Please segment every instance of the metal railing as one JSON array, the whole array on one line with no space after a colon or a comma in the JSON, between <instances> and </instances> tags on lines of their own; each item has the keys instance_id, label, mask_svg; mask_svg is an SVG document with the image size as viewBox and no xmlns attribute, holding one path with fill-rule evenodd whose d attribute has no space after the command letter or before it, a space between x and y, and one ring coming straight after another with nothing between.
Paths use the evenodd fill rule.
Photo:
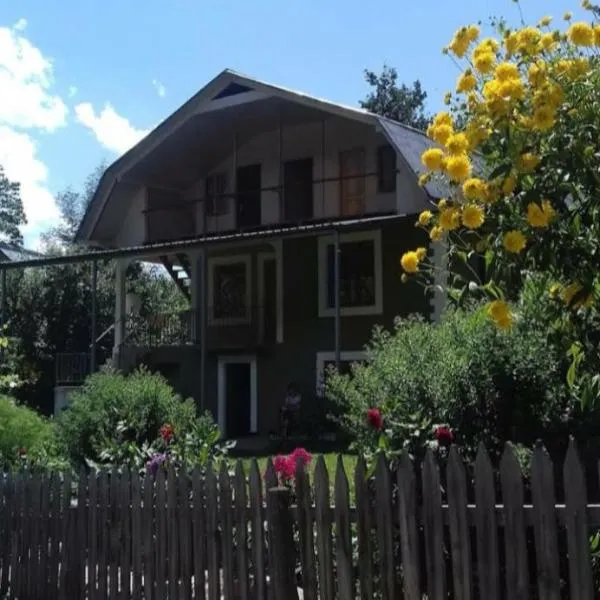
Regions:
<instances>
[{"instance_id":1,"label":"metal railing","mask_svg":"<svg viewBox=\"0 0 600 600\"><path fill-rule=\"evenodd\" d=\"M154 348L170 346L200 345L202 341L201 313L192 310L178 312L131 316L125 322L124 346L147 348ZM209 307L205 325L205 342L208 349L241 349L261 345L267 345L275 341L276 323L264 314L261 306L253 305L243 315L238 311L232 311L228 316L227 311L219 310Z\"/></svg>"},{"instance_id":2,"label":"metal railing","mask_svg":"<svg viewBox=\"0 0 600 600\"><path fill-rule=\"evenodd\" d=\"M79 385L83 383L86 378L90 373L91 363L91 357L89 352L74 352L72 353L60 353L56 355L55 366L56 371L55 376L55 381L57 386L66 385Z\"/></svg>"},{"instance_id":3,"label":"metal railing","mask_svg":"<svg viewBox=\"0 0 600 600\"><path fill-rule=\"evenodd\" d=\"M261 206L266 207L269 212L281 215L275 223L288 225L346 217L358 217L395 211L395 200L393 206L377 205L373 202L367 181L378 178L379 172L369 172L365 174L322 178L297 185L303 190L312 187L310 212L299 218L297 211L289 215L286 197L294 188L288 184L262 187L254 192L261 194ZM239 198L247 194L242 192L228 192L211 197L217 199L226 200L227 211L207 215L205 209L207 197L198 197L167 204L158 203L145 209L147 243L185 238L201 234L244 229L238 222L237 205ZM357 191L355 195L344 200L340 187L345 182L359 181L363 189ZM259 227L263 222L252 225L245 228Z\"/></svg>"}]
</instances>

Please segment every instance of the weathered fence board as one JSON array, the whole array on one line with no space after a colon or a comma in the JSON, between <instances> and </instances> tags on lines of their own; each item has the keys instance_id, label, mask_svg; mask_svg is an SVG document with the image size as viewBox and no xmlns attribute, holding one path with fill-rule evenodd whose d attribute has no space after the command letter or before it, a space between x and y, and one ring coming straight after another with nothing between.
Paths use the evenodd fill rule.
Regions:
<instances>
[{"instance_id":1,"label":"weathered fence board","mask_svg":"<svg viewBox=\"0 0 600 600\"><path fill-rule=\"evenodd\" d=\"M224 599L288 600L298 596L297 585L302 587L305 600L372 598L420 600L425 592L430 599L512 598L522 600L532 597L553 600L566 596L578 600L599 598L600 590L594 588L589 536L600 523L598 506L587 504L586 478L574 442L570 444L562 472L566 504L555 505L554 466L541 446L534 451L530 479L525 479L512 447L507 445L496 473L484 447L480 448L472 471L468 471L455 447L449 451L442 470L433 451L428 451L421 472L406 455L399 460L394 472L381 456L372 472L359 460L352 478L354 494L341 458L331 474L320 456L312 477L299 465L293 481L279 481L271 460L264 474L253 459L247 472L242 462L185 474L160 468L156 475L118 471L78 474L73 485L69 474L10 473L0 479L0 594L8 599L28 600L74 598L101 600L108 598L220 600ZM531 489L533 505L525 505L525 483ZM473 480L475 504L469 504L468 483ZM295 568L299 568L301 583L297 583ZM329 498L333 480L333 506Z\"/></svg>"}]
</instances>

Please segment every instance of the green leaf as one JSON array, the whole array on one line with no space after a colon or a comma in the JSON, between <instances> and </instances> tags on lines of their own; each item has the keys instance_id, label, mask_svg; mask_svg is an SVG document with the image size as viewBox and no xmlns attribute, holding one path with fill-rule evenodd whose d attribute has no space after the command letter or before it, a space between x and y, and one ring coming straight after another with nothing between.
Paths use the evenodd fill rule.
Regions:
<instances>
[{"instance_id":1,"label":"green leaf","mask_svg":"<svg viewBox=\"0 0 600 600\"><path fill-rule=\"evenodd\" d=\"M490 181L491 180L495 179L501 175L507 174L511 169L512 164L509 162L500 165L493 170L489 176Z\"/></svg>"}]
</instances>

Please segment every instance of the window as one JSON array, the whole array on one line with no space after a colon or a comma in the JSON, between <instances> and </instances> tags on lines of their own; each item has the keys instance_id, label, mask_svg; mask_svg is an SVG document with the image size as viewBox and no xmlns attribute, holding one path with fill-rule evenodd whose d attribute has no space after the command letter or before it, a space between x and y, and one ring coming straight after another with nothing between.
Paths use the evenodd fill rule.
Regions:
<instances>
[{"instance_id":1,"label":"window","mask_svg":"<svg viewBox=\"0 0 600 600\"><path fill-rule=\"evenodd\" d=\"M216 257L209 260L209 314L211 323L236 324L249 322L251 313L250 304L251 293L250 286L250 256L233 256L231 257Z\"/></svg>"},{"instance_id":2,"label":"window","mask_svg":"<svg viewBox=\"0 0 600 600\"><path fill-rule=\"evenodd\" d=\"M378 191L380 193L388 193L396 191L396 151L389 145L383 145L378 148L377 161Z\"/></svg>"},{"instance_id":3,"label":"window","mask_svg":"<svg viewBox=\"0 0 600 600\"><path fill-rule=\"evenodd\" d=\"M382 310L381 236L381 231L357 232L341 236L340 245L340 279L339 283L341 312L343 316L374 314L381 314ZM335 312L335 246L332 238L319 238L319 316L333 316Z\"/></svg>"},{"instance_id":4,"label":"window","mask_svg":"<svg viewBox=\"0 0 600 600\"><path fill-rule=\"evenodd\" d=\"M227 186L227 178L225 173L218 173L207 176L205 183L205 214L208 216L218 216L228 213L228 198L225 194Z\"/></svg>"},{"instance_id":5,"label":"window","mask_svg":"<svg viewBox=\"0 0 600 600\"><path fill-rule=\"evenodd\" d=\"M316 373L317 379L316 384L317 396L323 396L324 394L327 374L330 367L335 367L336 358L334 352L318 352L316 360ZM351 372L351 367L353 363L366 360L366 351L344 351L340 353L340 365L339 372L343 374L347 374Z\"/></svg>"},{"instance_id":6,"label":"window","mask_svg":"<svg viewBox=\"0 0 600 600\"><path fill-rule=\"evenodd\" d=\"M364 212L365 175L365 157L363 148L357 148L341 152L339 156L340 176L340 215L347 216L361 214Z\"/></svg>"}]
</instances>

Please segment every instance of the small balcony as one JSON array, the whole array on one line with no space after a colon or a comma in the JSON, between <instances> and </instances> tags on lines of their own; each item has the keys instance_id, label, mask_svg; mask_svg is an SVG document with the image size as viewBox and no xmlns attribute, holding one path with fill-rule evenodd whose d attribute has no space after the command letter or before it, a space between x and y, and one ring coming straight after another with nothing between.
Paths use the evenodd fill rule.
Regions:
<instances>
[{"instance_id":1,"label":"small balcony","mask_svg":"<svg viewBox=\"0 0 600 600\"><path fill-rule=\"evenodd\" d=\"M124 347L155 348L173 346L201 345L201 313L191 310L172 313L158 313L153 315L129 317L126 322ZM241 350L268 346L274 343L276 327L274 321L266 316L261 306L252 306L248 319L232 319L228 322L221 319L217 322L207 321L205 330L206 334L205 341L207 350ZM209 316L215 313L209 310Z\"/></svg>"}]
</instances>

